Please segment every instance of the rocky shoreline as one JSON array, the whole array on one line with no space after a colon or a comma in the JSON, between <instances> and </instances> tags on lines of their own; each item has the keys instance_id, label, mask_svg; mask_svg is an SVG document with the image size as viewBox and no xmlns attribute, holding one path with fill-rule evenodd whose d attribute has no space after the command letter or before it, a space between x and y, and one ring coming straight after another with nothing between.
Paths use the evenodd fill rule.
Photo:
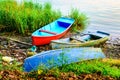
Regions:
<instances>
[{"instance_id":1,"label":"rocky shoreline","mask_svg":"<svg viewBox=\"0 0 120 80\"><path fill-rule=\"evenodd\" d=\"M103 51L105 54L107 58L109 58L120 59L120 36L111 36L110 38L105 44L102 49L103 49Z\"/></svg>"},{"instance_id":2,"label":"rocky shoreline","mask_svg":"<svg viewBox=\"0 0 120 80\"><path fill-rule=\"evenodd\" d=\"M9 39L4 37L0 37L0 54L2 54L4 56L9 56L14 58L18 61L23 62L23 61L27 56L26 51L27 53L27 50L33 45L29 45L31 44L31 41L29 41L29 43L27 41L31 39L29 38L31 37L27 37L23 38L24 40L24 44L23 41L19 42L19 41ZM105 54L107 58L111 58L120 59L120 37L115 37L111 36L110 38L104 45L100 46ZM37 48L37 52L43 52L41 51L51 50L51 46L48 44L49 45L39 46ZM28 44L26 44L27 42ZM26 39L26 42L25 41Z\"/></svg>"},{"instance_id":3,"label":"rocky shoreline","mask_svg":"<svg viewBox=\"0 0 120 80\"><path fill-rule=\"evenodd\" d=\"M13 39L11 36L12 40L8 38L1 36L0 37L0 55L4 56L8 56L14 59L14 60L18 60L16 61L21 64L18 65L22 66L24 59L28 57L27 52L28 49L31 48L31 38L29 37L21 37L21 38L17 40L13 40ZM71 73L64 73L64 76L63 73L61 73L59 77L60 78L56 78L50 74L47 74L42 76L38 76L38 79L49 80L79 80L77 79L84 80L89 80L87 79L92 80L118 80L116 79L115 79L109 76L104 76L101 74L96 73L92 74L82 74L77 76L74 74L71 75ZM110 37L110 38L104 45L98 46L101 47L103 51L107 58L109 58L120 59L120 35L118 38L118 36L116 37ZM30 80L36 80L36 78L32 78L27 76L29 73L22 72L15 70L16 71L3 70L5 71L0 71L1 78L0 79L3 80L9 80L7 79L13 80L11 79L17 80L21 80L25 79ZM51 50L51 49L50 45L45 45L43 46L38 46L37 48L37 52L43 52L41 51ZM5 65L7 64L3 62L4 66ZM69 35L64 36L66 37ZM7 65L9 65L8 62ZM25 44L28 43L30 44ZM70 75L72 76L69 76Z\"/></svg>"}]
</instances>

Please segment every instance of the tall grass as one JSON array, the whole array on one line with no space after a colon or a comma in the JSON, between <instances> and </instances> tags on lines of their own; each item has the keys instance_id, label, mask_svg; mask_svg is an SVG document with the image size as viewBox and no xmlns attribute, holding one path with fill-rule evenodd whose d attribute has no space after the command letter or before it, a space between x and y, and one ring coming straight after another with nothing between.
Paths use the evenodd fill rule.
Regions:
<instances>
[{"instance_id":1,"label":"tall grass","mask_svg":"<svg viewBox=\"0 0 120 80\"><path fill-rule=\"evenodd\" d=\"M51 4L49 3L45 3L44 5L30 2L25 2L25 0L22 4L18 4L16 1L12 0L2 0L4 1L0 1L0 30L5 31L7 31L12 32L12 31L22 34L31 33L37 29L55 20L61 16L62 16L60 11L54 11L52 8ZM87 23L87 19L88 19L85 15L81 13L81 14L77 11L79 10L74 9L72 11L71 9L70 15L66 16L69 17L71 17L75 19L75 22L73 26L72 25L72 30L75 31L75 30L79 30L83 29L86 25Z\"/></svg>"},{"instance_id":2,"label":"tall grass","mask_svg":"<svg viewBox=\"0 0 120 80\"><path fill-rule=\"evenodd\" d=\"M58 11L53 11L50 3L45 3L45 5L43 6L40 4L35 4L31 2L24 2L23 4L19 5L18 6L17 2L11 0L7 0L5 1L1 1L0 4L0 24L8 27L4 30L9 31L15 31L19 33L24 34L27 32L31 32L51 22L61 16L61 13Z\"/></svg>"}]
</instances>

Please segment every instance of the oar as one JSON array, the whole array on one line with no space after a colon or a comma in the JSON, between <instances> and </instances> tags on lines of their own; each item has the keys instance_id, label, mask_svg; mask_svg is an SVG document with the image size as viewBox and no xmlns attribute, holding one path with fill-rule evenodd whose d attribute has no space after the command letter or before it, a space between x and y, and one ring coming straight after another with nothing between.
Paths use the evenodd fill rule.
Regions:
<instances>
[{"instance_id":1,"label":"oar","mask_svg":"<svg viewBox=\"0 0 120 80\"><path fill-rule=\"evenodd\" d=\"M41 32L45 32L50 34L57 35L57 33L45 30L38 30Z\"/></svg>"}]
</instances>

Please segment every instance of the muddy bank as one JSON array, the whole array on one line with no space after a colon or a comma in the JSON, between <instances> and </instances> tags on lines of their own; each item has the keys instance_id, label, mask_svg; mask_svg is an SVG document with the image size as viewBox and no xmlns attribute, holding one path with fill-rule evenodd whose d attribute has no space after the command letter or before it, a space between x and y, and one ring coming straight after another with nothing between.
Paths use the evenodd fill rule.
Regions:
<instances>
[{"instance_id":1,"label":"muddy bank","mask_svg":"<svg viewBox=\"0 0 120 80\"><path fill-rule=\"evenodd\" d=\"M34 80L38 79L49 80L117 80L113 78L112 78L109 76L102 76L102 74L101 73L87 74L76 75L72 73L61 73L57 78L50 74L49 73L42 76L41 74L39 77L39 74L36 78L34 77L28 76L29 73L26 73L18 71L12 71L6 70L4 71L0 71L1 78L0 79L3 80L11 79L20 80L26 79L29 80ZM29 37L22 37L16 41L12 40L9 39L4 37L0 37L0 54L4 56L9 56L13 58L19 62L23 63L24 60L27 56L28 58L27 52L30 47L31 49L31 45L28 45L31 44L31 38ZM112 36L104 45L98 46L101 47L106 56L106 57L111 58L113 58L120 59L120 37L114 37ZM37 51L38 53L44 51L51 50L51 46L48 44L49 45L39 46L37 47ZM71 35L65 35L67 36L63 36L66 37ZM27 44L25 43L30 43L28 44ZM14 39L13 37L12 39Z\"/></svg>"},{"instance_id":2,"label":"muddy bank","mask_svg":"<svg viewBox=\"0 0 120 80\"><path fill-rule=\"evenodd\" d=\"M15 58L19 61L23 61L27 56L27 55L26 53L29 48L31 48L32 44L31 43L31 38L29 37L22 37L19 39L17 41L12 38L12 40L2 36L0 38L0 54L2 54L4 56L10 56ZM120 57L120 36L114 37L115 36L110 36L109 40L103 45L99 46L100 47L101 47L107 58L115 58L119 59ZM44 51L51 50L51 46L49 44L47 45L41 46L37 46L37 51L38 53ZM65 36L64 37L72 36L72 34L68 33L70 34L68 34Z\"/></svg>"}]
</instances>

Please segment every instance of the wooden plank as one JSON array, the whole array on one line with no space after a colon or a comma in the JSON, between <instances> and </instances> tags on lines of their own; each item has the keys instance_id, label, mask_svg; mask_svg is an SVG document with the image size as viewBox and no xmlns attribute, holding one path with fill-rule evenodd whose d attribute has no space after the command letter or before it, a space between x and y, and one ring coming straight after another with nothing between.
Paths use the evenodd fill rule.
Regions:
<instances>
[{"instance_id":1,"label":"wooden plank","mask_svg":"<svg viewBox=\"0 0 120 80\"><path fill-rule=\"evenodd\" d=\"M15 42L20 43L25 45L32 46L32 44L24 42L14 39L6 37L0 36L0 38L4 39L8 39Z\"/></svg>"},{"instance_id":2,"label":"wooden plank","mask_svg":"<svg viewBox=\"0 0 120 80\"><path fill-rule=\"evenodd\" d=\"M45 32L50 34L57 35L57 33L45 30L38 30L41 32Z\"/></svg>"}]
</instances>

